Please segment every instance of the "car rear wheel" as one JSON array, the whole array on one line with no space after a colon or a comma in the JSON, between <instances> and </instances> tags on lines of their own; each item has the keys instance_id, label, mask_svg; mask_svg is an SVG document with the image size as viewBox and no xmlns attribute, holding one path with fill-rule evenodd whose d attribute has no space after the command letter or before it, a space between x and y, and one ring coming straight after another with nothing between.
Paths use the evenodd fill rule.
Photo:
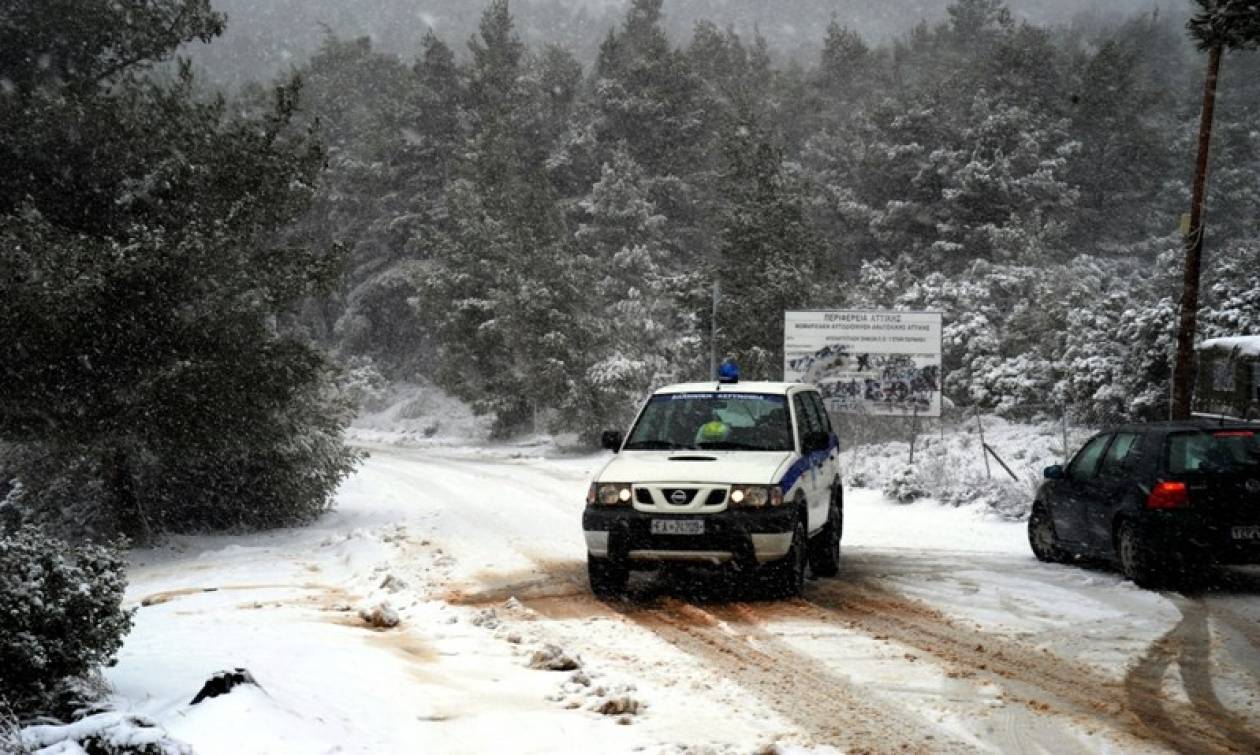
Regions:
<instances>
[{"instance_id":1,"label":"car rear wheel","mask_svg":"<svg viewBox=\"0 0 1260 755\"><path fill-rule=\"evenodd\" d=\"M815 577L833 577L839 572L841 551L841 537L843 524L841 503L837 488L833 488L827 521L821 531L809 541L809 566Z\"/></svg>"},{"instance_id":2,"label":"car rear wheel","mask_svg":"<svg viewBox=\"0 0 1260 755\"><path fill-rule=\"evenodd\" d=\"M620 597L624 592L628 579L629 571L625 564L612 559L592 556L587 556L588 576L592 592L597 598L608 599Z\"/></svg>"},{"instance_id":3,"label":"car rear wheel","mask_svg":"<svg viewBox=\"0 0 1260 755\"><path fill-rule=\"evenodd\" d=\"M1132 522L1127 521L1122 523L1116 537L1116 545L1122 574L1141 588L1155 588L1163 585L1166 575L1157 567L1154 554L1142 537L1139 528Z\"/></svg>"},{"instance_id":4,"label":"car rear wheel","mask_svg":"<svg viewBox=\"0 0 1260 755\"><path fill-rule=\"evenodd\" d=\"M808 545L806 536L804 515L797 517L793 532L792 542L789 552L782 558L762 567L762 582L769 596L775 598L789 598L799 596L803 589L808 557L807 551Z\"/></svg>"},{"instance_id":5,"label":"car rear wheel","mask_svg":"<svg viewBox=\"0 0 1260 755\"><path fill-rule=\"evenodd\" d=\"M1042 504L1036 504L1028 522L1028 535L1031 549L1038 560L1050 563L1060 563L1067 560L1067 555L1061 546L1055 530L1053 520Z\"/></svg>"}]
</instances>

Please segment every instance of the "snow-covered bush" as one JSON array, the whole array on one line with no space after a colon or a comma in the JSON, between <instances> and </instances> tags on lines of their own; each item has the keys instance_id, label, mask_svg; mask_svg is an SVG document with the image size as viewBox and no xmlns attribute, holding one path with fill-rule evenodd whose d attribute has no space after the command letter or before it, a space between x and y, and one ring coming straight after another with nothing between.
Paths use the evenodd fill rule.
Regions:
<instances>
[{"instance_id":1,"label":"snow-covered bush","mask_svg":"<svg viewBox=\"0 0 1260 755\"><path fill-rule=\"evenodd\" d=\"M0 447L0 466L13 476L13 486L3 503L0 517L13 524L24 522L36 525L47 533L67 539L109 540L117 536L119 531L110 508L99 463L93 454L59 449L32 443Z\"/></svg>"},{"instance_id":2,"label":"snow-covered bush","mask_svg":"<svg viewBox=\"0 0 1260 755\"><path fill-rule=\"evenodd\" d=\"M0 703L7 703L18 716L49 712L52 699L67 680L85 675L102 665L111 662L131 624L131 611L121 608L125 587L124 560L115 549L93 545L72 546L46 535L32 526L0 535L0 623L5 631L0 634Z\"/></svg>"},{"instance_id":3,"label":"snow-covered bush","mask_svg":"<svg viewBox=\"0 0 1260 755\"><path fill-rule=\"evenodd\" d=\"M891 441L847 447L842 453L841 462L846 486L878 489L890 499L905 504L924 497L949 506L977 506L1003 519L1020 520L1027 518L1044 467L1063 462L1064 428L1059 422L1015 423L992 416L983 416L985 440L1019 479L1012 479L991 456L987 461L974 419L948 423L944 431L921 432L917 440L913 465L908 464L909 444L904 441ZM1068 434L1068 453L1073 452L1092 432L1089 428L1071 427Z\"/></svg>"},{"instance_id":4,"label":"snow-covered bush","mask_svg":"<svg viewBox=\"0 0 1260 755\"><path fill-rule=\"evenodd\" d=\"M883 486L883 492L885 496L900 503L910 503L921 498L927 497L928 493L919 486L917 472L913 467L907 466L892 475Z\"/></svg>"},{"instance_id":5,"label":"snow-covered bush","mask_svg":"<svg viewBox=\"0 0 1260 755\"><path fill-rule=\"evenodd\" d=\"M330 509L337 486L356 466L362 455L344 445L343 432L357 410L354 392L340 384L330 387L314 384L289 395L286 405L227 435L190 433L177 439L122 438L100 443L27 442L0 447L0 467L20 483L21 491L9 499L23 519L69 540L108 540L122 534L141 542L168 532L238 531L306 524Z\"/></svg>"},{"instance_id":6,"label":"snow-covered bush","mask_svg":"<svg viewBox=\"0 0 1260 755\"><path fill-rule=\"evenodd\" d=\"M154 722L141 716L111 711L87 716L68 724L45 724L30 726L20 732L16 740L23 752L45 752L76 753L85 752L91 755L192 755L192 748L172 738Z\"/></svg>"},{"instance_id":7,"label":"snow-covered bush","mask_svg":"<svg viewBox=\"0 0 1260 755\"><path fill-rule=\"evenodd\" d=\"M0 699L0 752L15 755L26 755L30 752L22 743L20 732L20 722Z\"/></svg>"}]
</instances>

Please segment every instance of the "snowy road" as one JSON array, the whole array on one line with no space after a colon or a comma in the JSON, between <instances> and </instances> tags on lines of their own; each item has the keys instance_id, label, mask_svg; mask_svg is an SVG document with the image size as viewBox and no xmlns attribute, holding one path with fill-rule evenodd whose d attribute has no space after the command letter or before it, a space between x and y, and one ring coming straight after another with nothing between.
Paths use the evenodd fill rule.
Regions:
<instances>
[{"instance_id":1,"label":"snowy road","mask_svg":"<svg viewBox=\"0 0 1260 755\"><path fill-rule=\"evenodd\" d=\"M882 752L1257 752L1260 744L1260 573L1231 571L1202 596L1139 591L1107 571L1038 564L1026 550L1023 527L928 503L897 507L869 491L848 491L842 574L838 579L810 582L801 600L749 603L712 578L637 576L627 601L605 604L589 596L579 516L588 479L600 459L515 459L502 452L376 448L361 472L344 487L339 510L310 528L250 537L182 539L173 548L136 554L130 596L140 607L135 629L110 677L124 701L204 752L753 752L763 747ZM234 665L249 667L264 688L187 706L205 675ZM393 630L372 631L357 618L356 609L385 601L398 610L403 622ZM580 662L581 670L535 670L529 661L555 658L556 649Z\"/></svg>"}]
</instances>

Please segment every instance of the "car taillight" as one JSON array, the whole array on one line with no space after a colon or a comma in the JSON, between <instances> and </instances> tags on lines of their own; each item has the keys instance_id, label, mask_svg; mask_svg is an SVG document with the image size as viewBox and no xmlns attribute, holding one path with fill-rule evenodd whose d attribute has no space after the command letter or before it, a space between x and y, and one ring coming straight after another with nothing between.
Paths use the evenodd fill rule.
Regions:
<instances>
[{"instance_id":1,"label":"car taillight","mask_svg":"<svg viewBox=\"0 0 1260 755\"><path fill-rule=\"evenodd\" d=\"M1151 490L1146 503L1147 509L1165 509L1182 508L1189 504L1188 488L1184 482L1170 481L1161 481Z\"/></svg>"}]
</instances>

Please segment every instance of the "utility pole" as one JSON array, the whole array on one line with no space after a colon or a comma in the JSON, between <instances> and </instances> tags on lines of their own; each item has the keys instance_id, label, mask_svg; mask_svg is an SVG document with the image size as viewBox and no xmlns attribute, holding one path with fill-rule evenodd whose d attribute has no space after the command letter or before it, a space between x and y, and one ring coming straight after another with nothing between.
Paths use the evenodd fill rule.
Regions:
<instances>
[{"instance_id":1,"label":"utility pole","mask_svg":"<svg viewBox=\"0 0 1260 755\"><path fill-rule=\"evenodd\" d=\"M717 347L718 323L718 312L720 297L720 282L716 279L713 284L712 291L711 327L710 338L710 362L709 379L716 379L718 362Z\"/></svg>"},{"instance_id":2,"label":"utility pole","mask_svg":"<svg viewBox=\"0 0 1260 755\"><path fill-rule=\"evenodd\" d=\"M1196 330L1201 264L1205 233L1204 216L1205 193L1217 86L1224 45L1217 43L1210 48L1198 144L1198 154L1194 179L1182 296L1180 302L1180 313L1176 357L1173 378L1173 419L1186 419L1190 417L1194 382L1194 339Z\"/></svg>"}]
</instances>

